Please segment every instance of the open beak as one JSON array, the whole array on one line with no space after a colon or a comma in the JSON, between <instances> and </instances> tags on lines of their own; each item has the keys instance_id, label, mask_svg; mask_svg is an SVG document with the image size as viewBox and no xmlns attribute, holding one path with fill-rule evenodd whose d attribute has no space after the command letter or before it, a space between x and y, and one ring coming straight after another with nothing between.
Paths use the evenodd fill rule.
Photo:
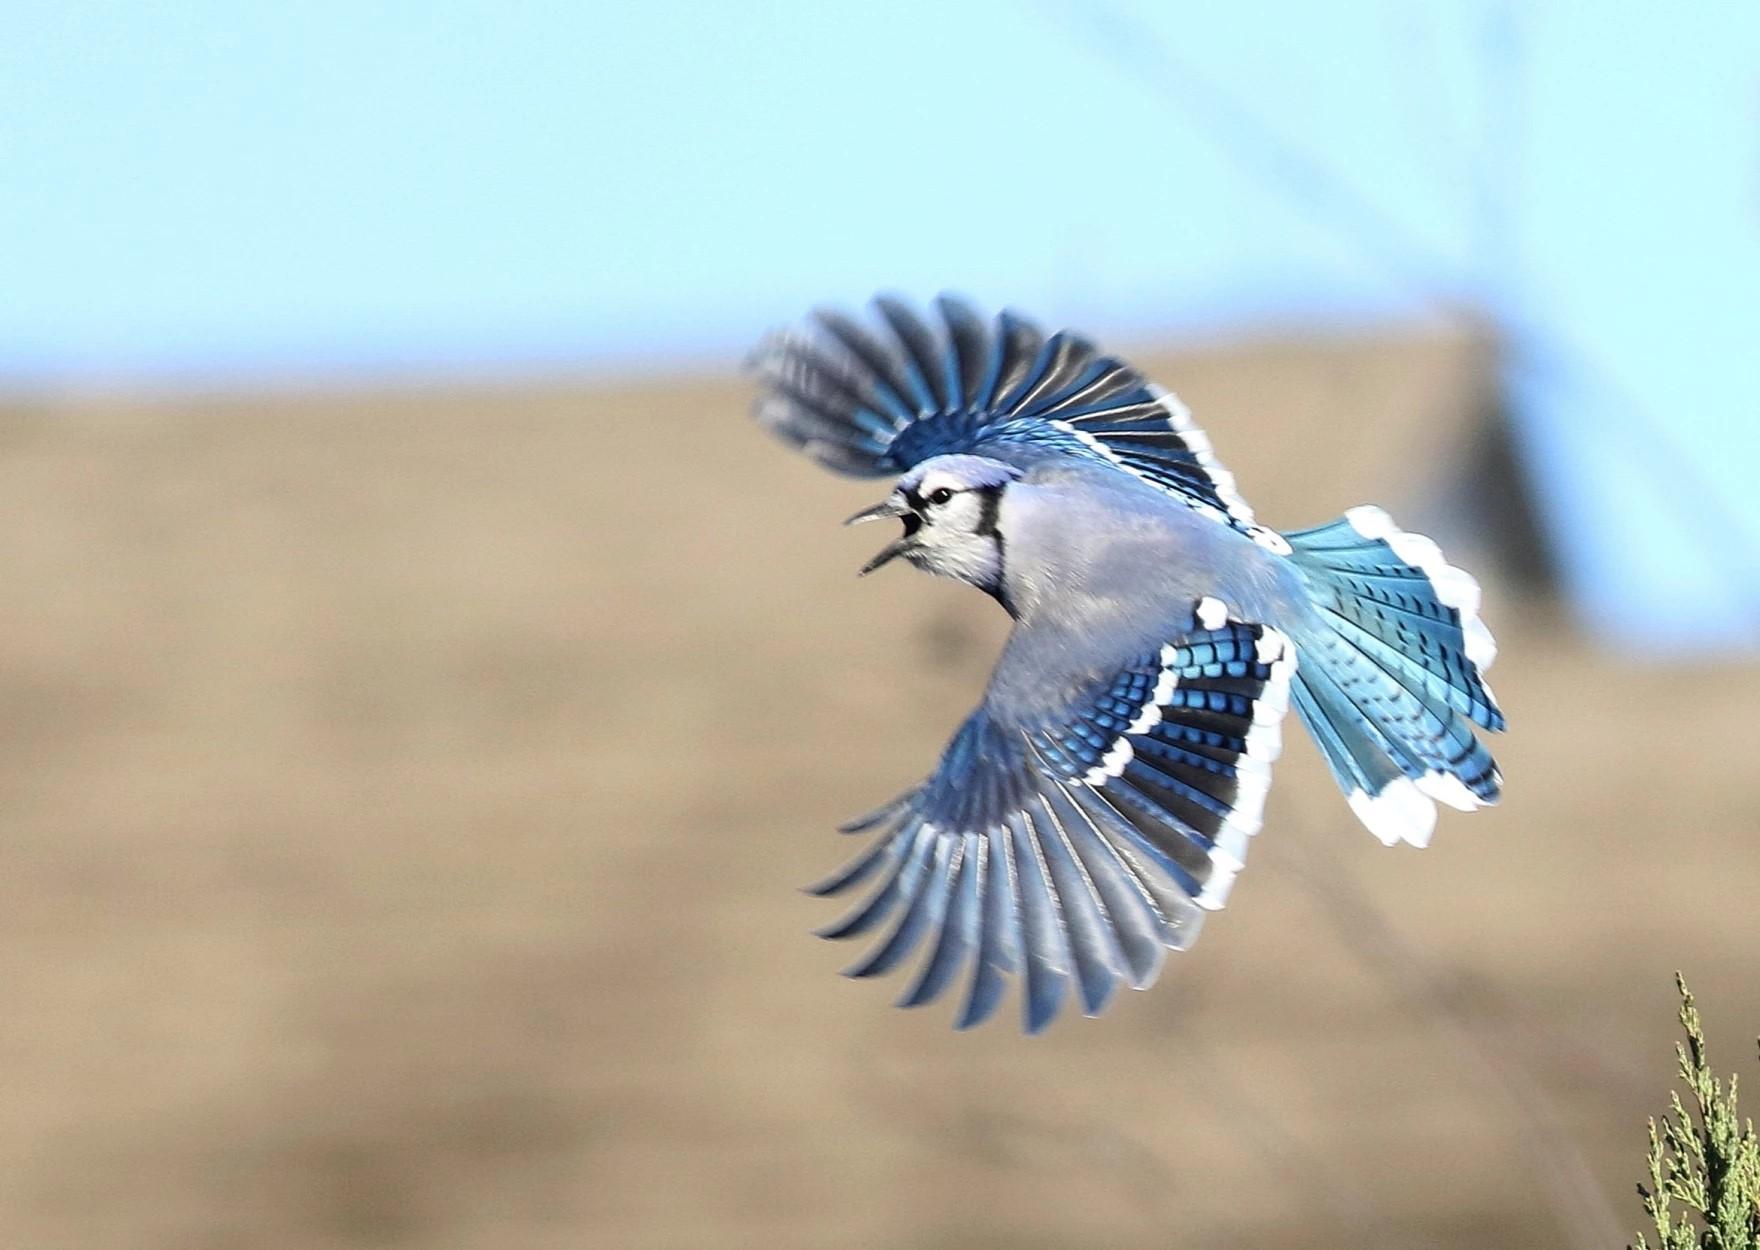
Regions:
<instances>
[{"instance_id":1,"label":"open beak","mask_svg":"<svg viewBox=\"0 0 1760 1250\"><path fill-rule=\"evenodd\" d=\"M901 496L896 492L885 500L850 517L845 521L845 525L853 525L896 517L907 517L905 533L887 545L859 570L858 576L866 576L907 551L914 545L911 540L916 528L911 522L916 516Z\"/></svg>"},{"instance_id":2,"label":"open beak","mask_svg":"<svg viewBox=\"0 0 1760 1250\"><path fill-rule=\"evenodd\" d=\"M897 492L880 503L858 512L845 520L844 525L849 526L903 515L909 511L908 506Z\"/></svg>"}]
</instances>

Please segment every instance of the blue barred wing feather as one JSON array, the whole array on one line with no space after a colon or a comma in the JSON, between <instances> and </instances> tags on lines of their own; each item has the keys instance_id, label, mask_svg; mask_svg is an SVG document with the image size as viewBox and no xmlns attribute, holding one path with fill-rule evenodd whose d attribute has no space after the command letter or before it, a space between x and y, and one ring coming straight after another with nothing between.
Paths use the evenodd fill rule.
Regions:
<instances>
[{"instance_id":1,"label":"blue barred wing feather","mask_svg":"<svg viewBox=\"0 0 1760 1250\"><path fill-rule=\"evenodd\" d=\"M1101 1011L1121 983L1143 989L1156 978L1167 949L1185 949L1195 939L1204 911L1221 907L1260 822L1296 660L1291 642L1269 626L1230 620L1219 602L1205 599L1189 627L1157 650L1134 657L1092 684L1060 714L1021 722L982 705L953 737L937 770L923 785L847 829L881 831L871 848L813 892L832 896L866 886L870 893L849 915L821 932L832 939L882 934L873 949L848 971L854 977L878 976L927 951L900 1005L920 1005L938 997L970 969L958 1026L971 1027L995 1013L1010 977L1022 984L1024 1027L1036 1033L1050 1022L1073 990L1089 1016Z\"/></svg>"},{"instance_id":2,"label":"blue barred wing feather","mask_svg":"<svg viewBox=\"0 0 1760 1250\"><path fill-rule=\"evenodd\" d=\"M833 310L820 310L801 326L770 336L750 361L764 388L754 414L772 432L836 471L858 476L894 476L935 455L978 452L1006 457L1009 446L1053 451L1102 461L1139 478L1271 549L1287 550L1280 535L1256 523L1228 471L1215 459L1207 438L1178 399L1134 369L1071 332L1044 335L1033 323L1009 311L987 321L962 301L945 295L935 302L935 317L925 317L900 299L876 299L874 325Z\"/></svg>"}]
</instances>

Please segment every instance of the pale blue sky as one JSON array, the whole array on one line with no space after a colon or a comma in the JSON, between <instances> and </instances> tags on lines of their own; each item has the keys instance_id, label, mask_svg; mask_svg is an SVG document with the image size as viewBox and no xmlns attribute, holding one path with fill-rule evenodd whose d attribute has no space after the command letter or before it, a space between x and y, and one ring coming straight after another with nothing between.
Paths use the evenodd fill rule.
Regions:
<instances>
[{"instance_id":1,"label":"pale blue sky","mask_svg":"<svg viewBox=\"0 0 1760 1250\"><path fill-rule=\"evenodd\" d=\"M1760 583L1760 498L1750 469L1760 439L1760 7L1739 0L1661 10L1636 3L1343 0L1335 4L831 4L784 0L768 4L9 4L0 84L0 388L197 377L589 365L613 368L732 359L761 328L826 298L856 303L877 287L926 294L949 287L1128 340L1311 321L1351 325L1469 301L1492 307L1554 364L1516 376L1527 441L1545 470L1583 614L1612 638L1715 642L1750 634ZM1660 426L1671 450L1649 455L1643 439ZM1330 172L1318 183L1292 150Z\"/></svg>"}]
</instances>

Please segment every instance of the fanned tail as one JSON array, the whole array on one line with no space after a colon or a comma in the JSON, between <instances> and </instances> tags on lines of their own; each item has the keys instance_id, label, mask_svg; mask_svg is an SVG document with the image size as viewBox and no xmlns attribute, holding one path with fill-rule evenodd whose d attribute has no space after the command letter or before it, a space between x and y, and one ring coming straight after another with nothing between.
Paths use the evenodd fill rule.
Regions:
<instances>
[{"instance_id":1,"label":"fanned tail","mask_svg":"<svg viewBox=\"0 0 1760 1250\"><path fill-rule=\"evenodd\" d=\"M1500 732L1506 723L1483 676L1496 654L1495 642L1479 617L1479 588L1471 576L1448 563L1432 540L1400 530L1380 508L1358 507L1328 525L1287 535L1322 625L1299 639L1300 660L1293 700L1357 817L1384 843L1428 844L1436 819L1436 800L1463 811L1497 802L1502 779L1491 755L1475 734L1474 726Z\"/></svg>"}]
</instances>

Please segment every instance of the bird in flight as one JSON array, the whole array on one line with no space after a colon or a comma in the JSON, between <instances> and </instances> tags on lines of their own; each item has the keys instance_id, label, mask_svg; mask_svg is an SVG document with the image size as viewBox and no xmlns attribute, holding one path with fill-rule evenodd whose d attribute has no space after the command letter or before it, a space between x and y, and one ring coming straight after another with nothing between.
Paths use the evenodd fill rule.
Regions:
<instances>
[{"instance_id":1,"label":"bird in flight","mask_svg":"<svg viewBox=\"0 0 1760 1250\"><path fill-rule=\"evenodd\" d=\"M897 298L878 297L870 323L827 309L767 339L754 355L757 421L828 468L851 476L897 478L890 495L849 522L898 520L903 530L861 570L867 574L895 560L969 584L995 599L1015 622L983 696L923 783L843 830L879 834L864 854L811 891L827 896L867 887L865 899L824 937L880 936L849 976L874 977L927 950L900 1006L927 1004L970 968L955 1026L969 1028L995 1013L1011 976L1021 980L1024 1029L1042 1031L1073 990L1087 1016L1100 1013L1121 983L1146 989L1169 951L1191 946L1206 911L1221 908L1260 823L1286 710L1293 704L1357 817L1382 843L1428 844L1440 802L1464 811L1497 801L1501 775L1473 727L1501 731L1505 721L1483 677L1496 648L1479 615L1479 587L1428 539L1401 531L1379 507L1357 507L1325 526L1284 534L1260 525L1176 396L1072 332L1047 335L1012 311L987 321L963 301L943 295L929 318Z\"/></svg>"}]
</instances>

